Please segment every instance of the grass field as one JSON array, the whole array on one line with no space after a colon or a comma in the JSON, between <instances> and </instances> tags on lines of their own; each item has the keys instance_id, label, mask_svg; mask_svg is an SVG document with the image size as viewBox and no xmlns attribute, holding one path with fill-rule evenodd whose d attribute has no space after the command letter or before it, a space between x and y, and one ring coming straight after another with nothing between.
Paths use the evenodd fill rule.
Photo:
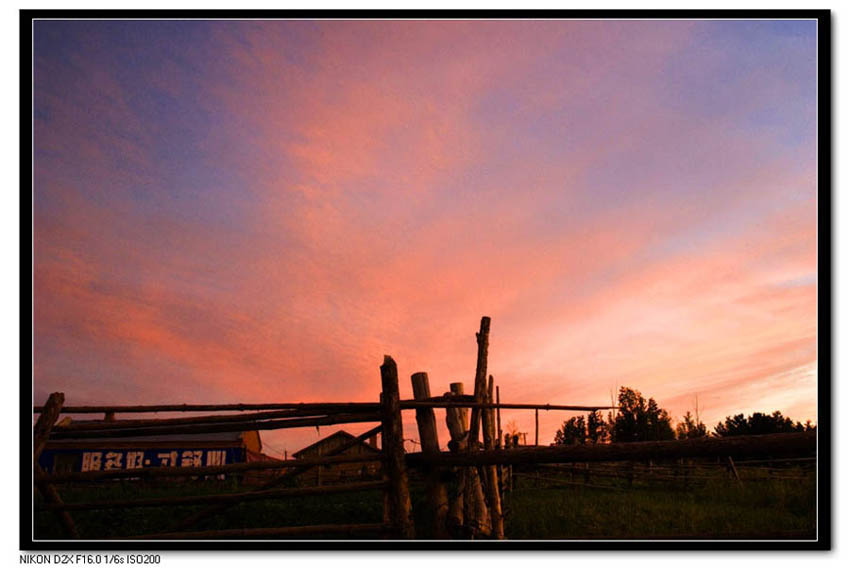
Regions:
<instances>
[{"instance_id":1,"label":"grass field","mask_svg":"<svg viewBox=\"0 0 850 569\"><path fill-rule=\"evenodd\" d=\"M625 479L589 479L590 484L611 487L607 489L579 485L560 486L552 480L517 477L514 489L505 495L506 533L507 539L628 539L681 536L713 538L730 536L755 538L784 534L799 537L800 532L814 532L816 517L816 490L814 473L799 470L797 479L746 481L741 485L722 475L688 486L636 480L631 486ZM328 496L311 496L244 503L231 508L224 514L207 519L195 529L216 529L352 523L378 523L382 517L382 496L379 490ZM105 538L168 531L179 519L204 506L182 506L178 508L155 507L72 512L74 519L83 538ZM175 495L227 493L246 490L233 482L217 481L180 485L143 486L132 483L59 489L67 503L99 500L147 498ZM61 527L52 513L36 510L35 539L63 538ZM427 538L429 534L421 486L414 482L411 487L417 536ZM554 475L568 485L572 478Z\"/></svg>"},{"instance_id":2,"label":"grass field","mask_svg":"<svg viewBox=\"0 0 850 569\"><path fill-rule=\"evenodd\" d=\"M742 536L763 536L770 534L814 532L816 517L815 481L813 475L803 480L786 480L746 482L741 486L723 477L686 489L636 482L631 488L624 481L617 483L605 482L620 490L607 490L576 485L556 488L537 487L537 480L519 478L515 489L506 496L506 535L513 539L597 539L604 538L631 539L676 536L701 537Z\"/></svg>"}]
</instances>

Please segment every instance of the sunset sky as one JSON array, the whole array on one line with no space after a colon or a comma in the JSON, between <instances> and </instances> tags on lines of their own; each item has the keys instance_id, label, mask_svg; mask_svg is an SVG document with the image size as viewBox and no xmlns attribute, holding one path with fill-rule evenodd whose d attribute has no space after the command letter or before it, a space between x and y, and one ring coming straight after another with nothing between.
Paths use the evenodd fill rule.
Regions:
<instances>
[{"instance_id":1,"label":"sunset sky","mask_svg":"<svg viewBox=\"0 0 850 569\"><path fill-rule=\"evenodd\" d=\"M384 21L84 22L38 21L34 31L34 400L40 405L51 391L63 391L68 405L325 401L377 401L384 353L398 361L403 399L411 397L410 373L428 371L433 394L442 394L454 380L473 385L479 319L491 316L490 369L505 401L608 406L619 385L638 389L680 419L699 396L700 417L711 427L728 414L779 410L797 420L817 420L817 266L816 21ZM318 440L316 429L262 434L274 457ZM567 413L541 413L541 443L548 444ZM533 411L502 415L533 435ZM414 416L405 414L405 437L417 438Z\"/></svg>"}]
</instances>

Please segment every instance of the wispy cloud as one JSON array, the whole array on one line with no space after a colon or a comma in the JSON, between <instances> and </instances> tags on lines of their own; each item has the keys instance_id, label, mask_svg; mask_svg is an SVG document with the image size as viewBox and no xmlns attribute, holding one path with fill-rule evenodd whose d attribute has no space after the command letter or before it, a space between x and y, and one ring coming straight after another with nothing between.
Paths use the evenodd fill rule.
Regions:
<instances>
[{"instance_id":1,"label":"wispy cloud","mask_svg":"<svg viewBox=\"0 0 850 569\"><path fill-rule=\"evenodd\" d=\"M680 416L699 394L702 417L710 424L734 412L776 405L797 419L816 419L816 235L814 31L808 23L636 22L38 22L35 33L35 397L64 389L69 402L375 400L382 354L395 355L403 376L428 370L435 394L457 380L473 381L476 327L481 314L493 317L491 368L506 399L605 405L616 385L637 387ZM315 430L268 439L291 450L316 438ZM547 442L564 416L548 413L540 421ZM530 414L506 413L528 427Z\"/></svg>"}]
</instances>

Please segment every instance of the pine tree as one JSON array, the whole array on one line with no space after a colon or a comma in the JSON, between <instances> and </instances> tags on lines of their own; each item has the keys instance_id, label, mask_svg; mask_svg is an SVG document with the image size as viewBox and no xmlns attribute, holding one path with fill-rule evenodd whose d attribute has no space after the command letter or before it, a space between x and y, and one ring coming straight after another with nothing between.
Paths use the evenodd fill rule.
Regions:
<instances>
[{"instance_id":1,"label":"pine tree","mask_svg":"<svg viewBox=\"0 0 850 569\"><path fill-rule=\"evenodd\" d=\"M587 439L587 434L585 422L583 415L577 417L573 417L563 423L562 427L557 432L554 441L556 445L561 445L584 444Z\"/></svg>"},{"instance_id":2,"label":"pine tree","mask_svg":"<svg viewBox=\"0 0 850 569\"><path fill-rule=\"evenodd\" d=\"M707 436L707 429L704 423L695 419L688 410L683 417L683 421L678 424L676 428L676 438L681 440L686 439L699 438Z\"/></svg>"}]
</instances>

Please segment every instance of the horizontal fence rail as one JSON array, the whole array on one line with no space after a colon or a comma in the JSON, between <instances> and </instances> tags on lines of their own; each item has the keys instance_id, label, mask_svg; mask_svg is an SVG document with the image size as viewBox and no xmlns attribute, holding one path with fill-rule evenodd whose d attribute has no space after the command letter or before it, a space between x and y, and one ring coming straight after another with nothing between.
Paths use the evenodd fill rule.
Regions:
<instances>
[{"instance_id":1,"label":"horizontal fence rail","mask_svg":"<svg viewBox=\"0 0 850 569\"><path fill-rule=\"evenodd\" d=\"M269 528L257 528L178 532L151 534L112 538L120 540L128 539L139 540L159 540L228 539L243 539L309 536L327 534L340 534L347 535L367 533L367 534L388 532L392 530L393 526L386 524L374 524L322 525Z\"/></svg>"},{"instance_id":2,"label":"horizontal fence rail","mask_svg":"<svg viewBox=\"0 0 850 569\"><path fill-rule=\"evenodd\" d=\"M228 404L171 404L149 405L73 406L63 406L62 413L68 414L115 413L185 412L228 411L277 410L295 409L310 410L325 412L361 411L364 412L381 410L380 404L372 402L345 402L343 403L271 403L249 404L244 403ZM44 406L34 406L33 413L40 413L44 410Z\"/></svg>"},{"instance_id":3,"label":"horizontal fence rail","mask_svg":"<svg viewBox=\"0 0 850 569\"><path fill-rule=\"evenodd\" d=\"M243 413L227 415L211 415L157 419L148 419L87 421L73 422L63 425L56 424L53 428L51 433L74 433L86 431L99 431L119 429L168 426L175 426L234 423L272 419L293 418L322 417L328 415L328 413L309 410L282 410L280 411L267 411L252 413Z\"/></svg>"},{"instance_id":4,"label":"horizontal fence rail","mask_svg":"<svg viewBox=\"0 0 850 569\"><path fill-rule=\"evenodd\" d=\"M122 428L120 423L111 429L87 431L58 431L51 436L51 441L60 441L66 439L86 439L187 434L198 434L258 430L271 430L341 424L347 424L369 422L377 422L381 420L381 415L371 413L369 414L339 414L317 417L286 419L263 421L253 421L212 424L175 426L168 425L160 427Z\"/></svg>"},{"instance_id":5,"label":"horizontal fence rail","mask_svg":"<svg viewBox=\"0 0 850 569\"><path fill-rule=\"evenodd\" d=\"M443 466L474 466L490 464L515 465L519 464L585 462L662 459L716 456L747 456L755 454L791 454L814 453L816 448L816 431L809 432L715 438L693 439L677 441L618 443L595 445L581 445L538 447L522 447L500 450L485 450L474 453L456 453L444 452L429 455L414 453L407 455L407 461L412 466L434 465Z\"/></svg>"},{"instance_id":6,"label":"horizontal fence rail","mask_svg":"<svg viewBox=\"0 0 850 569\"><path fill-rule=\"evenodd\" d=\"M594 484L577 482L563 479L542 476L529 474L518 473L514 473L513 476L537 481L554 482L554 487L563 486L577 486L608 490L617 491L624 491L623 489L615 486L598 485Z\"/></svg>"},{"instance_id":7,"label":"horizontal fence rail","mask_svg":"<svg viewBox=\"0 0 850 569\"><path fill-rule=\"evenodd\" d=\"M489 409L516 409L539 410L590 411L594 411L604 409L614 409L618 407L604 406L587 406L571 405L537 404L485 403L470 401L453 399L451 400L436 400L422 401L410 400L400 401L401 409L446 408Z\"/></svg>"},{"instance_id":8,"label":"horizontal fence rail","mask_svg":"<svg viewBox=\"0 0 850 569\"><path fill-rule=\"evenodd\" d=\"M229 504L268 499L276 499L315 495L325 495L365 491L386 488L386 481L370 481L366 482L325 486L318 486L269 490L228 494L219 494L188 496L176 496L146 499L95 502L67 504L49 504L37 509L54 511L58 510L73 511L110 509L140 507L174 506L207 504Z\"/></svg>"},{"instance_id":9,"label":"horizontal fence rail","mask_svg":"<svg viewBox=\"0 0 850 569\"><path fill-rule=\"evenodd\" d=\"M194 404L115 406L71 406L63 407L62 412L66 414L127 413L182 412L276 410L283 411L291 410L314 411L316 415L334 412L361 412L380 411L380 404L367 402L354 402L352 403L288 403L248 404ZM450 398L432 397L424 401L414 400L400 400L400 409L405 410L431 408L503 409L510 409L582 411L592 411L618 408L610 405L566 405L542 403L496 403L476 402L473 396L463 395ZM44 406L34 406L33 413L41 413Z\"/></svg>"}]
</instances>

